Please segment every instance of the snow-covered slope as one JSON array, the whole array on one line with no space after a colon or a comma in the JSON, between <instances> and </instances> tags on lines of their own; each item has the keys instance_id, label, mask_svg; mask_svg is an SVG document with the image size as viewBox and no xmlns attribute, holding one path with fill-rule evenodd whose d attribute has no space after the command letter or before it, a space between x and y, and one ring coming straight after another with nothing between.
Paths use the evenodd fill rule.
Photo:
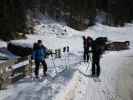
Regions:
<instances>
[{"instance_id":1,"label":"snow-covered slope","mask_svg":"<svg viewBox=\"0 0 133 100\"><path fill-rule=\"evenodd\" d=\"M33 35L27 35L27 39L20 40L16 40L10 41L13 43L17 45L21 45L25 47L33 47L33 43L40 39L42 40L44 45L51 49L56 49L63 48L65 46L70 46L71 48L69 49L74 50L76 50L77 48L78 52L80 47L82 50L82 42L79 41L83 41L81 39L82 34L83 36L82 32L78 31L75 30L69 27L64 24L55 22L56 21L52 21L49 19L51 21L43 21L45 22L41 21L40 20L40 24L35 26L35 34Z\"/></svg>"},{"instance_id":2,"label":"snow-covered slope","mask_svg":"<svg viewBox=\"0 0 133 100\"><path fill-rule=\"evenodd\" d=\"M132 36L133 36L132 32L133 34L133 24L128 24L124 27L112 27L99 24L97 24L93 27L92 27L85 31L86 32L90 31L91 29L93 32L92 36L95 37L105 36L109 38L109 40L118 41L122 41L125 40L123 41L127 40L132 41L133 40Z\"/></svg>"},{"instance_id":3,"label":"snow-covered slope","mask_svg":"<svg viewBox=\"0 0 133 100\"><path fill-rule=\"evenodd\" d=\"M106 26L98 24L93 27L91 27L84 31L80 32L72 29L68 27L64 24L60 24L56 22L52 21L47 21L41 20L39 25L36 26L35 29L36 34L32 35L27 35L27 39L23 40L11 41L20 45L32 47L33 43L40 39L41 39L46 46L51 49L63 48L65 46L70 46L69 63L65 61L67 55L63 55L63 59L57 59L55 60L57 67L57 73L55 73L55 68L53 65L52 59L47 59L49 76L41 82L34 81L29 78L24 79L19 82L8 87L8 89L0 91L0 100L132 100L133 98L131 94L133 90L132 85L133 81L132 77L133 73L133 67L132 69L133 61L132 55L133 49L132 50L133 44L133 24L127 24L124 28L120 27L118 28ZM91 64L89 65L88 72L85 71L88 66L88 64L81 63L83 47L82 42L82 35L88 35L94 38L101 36L106 36L112 41L122 41L129 40L131 43L131 48L130 50L115 52L106 52L102 58L101 62L101 66L102 70L100 78L101 82L96 82L90 77L86 77L86 75L90 74ZM69 64L69 68L63 70L66 66L66 64ZM83 73L79 72L80 69Z\"/></svg>"}]
</instances>

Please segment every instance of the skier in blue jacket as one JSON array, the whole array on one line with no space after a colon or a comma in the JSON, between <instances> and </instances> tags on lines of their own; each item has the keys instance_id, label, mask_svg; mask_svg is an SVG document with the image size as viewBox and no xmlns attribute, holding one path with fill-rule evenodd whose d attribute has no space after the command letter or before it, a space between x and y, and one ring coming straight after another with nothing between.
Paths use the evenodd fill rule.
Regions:
<instances>
[{"instance_id":1,"label":"skier in blue jacket","mask_svg":"<svg viewBox=\"0 0 133 100\"><path fill-rule=\"evenodd\" d=\"M46 71L47 73L47 65L45 59L47 55L48 51L48 49L44 46L43 45L41 40L38 40L38 42L34 44L33 51L33 52L32 56L35 61L35 75L37 79L38 77L39 71L39 67L41 63L43 66L43 72L44 76L47 76Z\"/></svg>"}]
</instances>

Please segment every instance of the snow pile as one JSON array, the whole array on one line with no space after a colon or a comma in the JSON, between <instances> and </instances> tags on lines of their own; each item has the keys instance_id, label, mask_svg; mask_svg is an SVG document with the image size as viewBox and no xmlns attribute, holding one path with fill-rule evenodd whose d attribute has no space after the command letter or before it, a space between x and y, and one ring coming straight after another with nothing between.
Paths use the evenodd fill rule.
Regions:
<instances>
[{"instance_id":1,"label":"snow pile","mask_svg":"<svg viewBox=\"0 0 133 100\"><path fill-rule=\"evenodd\" d=\"M125 41L126 40L133 41L133 37L132 39L133 33L132 35L133 31L133 25L132 24L128 24L124 27L115 27L107 26L100 24L96 24L95 26L90 28L87 30L86 31L86 32L92 30L93 32L93 37L98 37L103 36L107 37L111 40L116 41Z\"/></svg>"},{"instance_id":2,"label":"snow pile","mask_svg":"<svg viewBox=\"0 0 133 100\"><path fill-rule=\"evenodd\" d=\"M5 42L0 40L0 48L5 47L7 47L7 43Z\"/></svg>"},{"instance_id":3,"label":"snow pile","mask_svg":"<svg viewBox=\"0 0 133 100\"><path fill-rule=\"evenodd\" d=\"M35 26L34 31L35 29L35 33L44 35L48 36L47 35L49 36L50 35L58 37L69 37L73 35L80 35L81 34L82 36L81 32L75 30L69 27L64 24L57 24L57 22L52 22L54 23L46 24L42 23L39 25Z\"/></svg>"}]
</instances>

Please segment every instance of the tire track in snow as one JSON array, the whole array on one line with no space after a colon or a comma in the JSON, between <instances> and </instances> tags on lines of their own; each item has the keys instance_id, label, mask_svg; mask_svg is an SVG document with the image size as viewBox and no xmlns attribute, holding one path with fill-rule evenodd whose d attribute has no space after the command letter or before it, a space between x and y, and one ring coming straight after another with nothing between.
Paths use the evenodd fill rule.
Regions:
<instances>
[{"instance_id":1,"label":"tire track in snow","mask_svg":"<svg viewBox=\"0 0 133 100\"><path fill-rule=\"evenodd\" d=\"M79 71L75 72L75 73L72 80L70 82L67 86L68 87L64 88L64 90L60 92L61 93L57 95L54 100L73 100L74 99L76 94L74 93L77 93L78 89L79 90L81 79L80 74L77 72Z\"/></svg>"}]
</instances>

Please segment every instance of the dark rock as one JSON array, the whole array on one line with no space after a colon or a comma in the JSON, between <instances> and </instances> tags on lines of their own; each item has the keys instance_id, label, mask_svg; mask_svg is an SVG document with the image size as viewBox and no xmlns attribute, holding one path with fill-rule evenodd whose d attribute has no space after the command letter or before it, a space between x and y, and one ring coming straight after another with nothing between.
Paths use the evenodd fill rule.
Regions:
<instances>
[{"instance_id":1,"label":"dark rock","mask_svg":"<svg viewBox=\"0 0 133 100\"><path fill-rule=\"evenodd\" d=\"M29 55L32 54L32 48L28 47L23 47L19 45L16 45L12 43L8 43L8 46L7 47L9 51L18 56L24 57Z\"/></svg>"},{"instance_id":2,"label":"dark rock","mask_svg":"<svg viewBox=\"0 0 133 100\"><path fill-rule=\"evenodd\" d=\"M129 49L130 43L130 41L126 41L122 42L112 42L108 44L107 45L107 50L116 51L124 50Z\"/></svg>"}]
</instances>

